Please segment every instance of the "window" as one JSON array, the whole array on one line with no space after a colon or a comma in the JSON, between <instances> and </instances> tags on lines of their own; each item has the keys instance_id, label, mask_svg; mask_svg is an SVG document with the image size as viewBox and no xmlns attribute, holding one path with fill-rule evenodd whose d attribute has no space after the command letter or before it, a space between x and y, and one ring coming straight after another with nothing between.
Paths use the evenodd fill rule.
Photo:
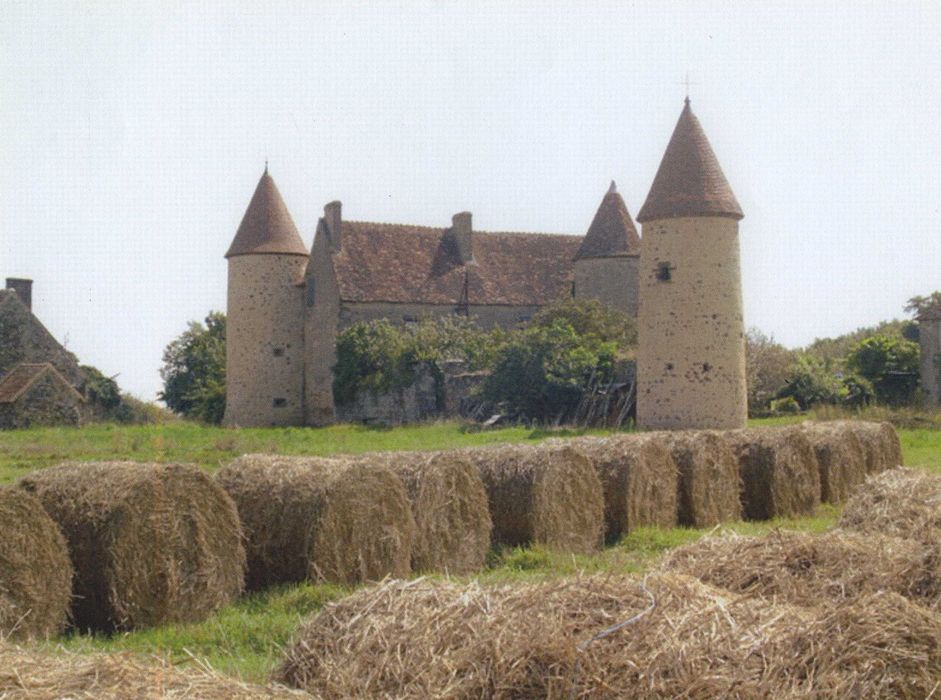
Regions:
<instances>
[{"instance_id":1,"label":"window","mask_svg":"<svg viewBox=\"0 0 941 700\"><path fill-rule=\"evenodd\" d=\"M666 362L665 367L666 371L672 371L674 368L674 364L671 362Z\"/></svg>"},{"instance_id":2,"label":"window","mask_svg":"<svg viewBox=\"0 0 941 700\"><path fill-rule=\"evenodd\" d=\"M274 398L273 403L274 408L281 408L286 407L288 401L284 398L278 397L279 398Z\"/></svg>"},{"instance_id":3,"label":"window","mask_svg":"<svg viewBox=\"0 0 941 700\"><path fill-rule=\"evenodd\" d=\"M709 372L712 368L710 363L707 362L702 364L702 371L705 373Z\"/></svg>"},{"instance_id":4,"label":"window","mask_svg":"<svg viewBox=\"0 0 941 700\"><path fill-rule=\"evenodd\" d=\"M280 357L284 356L284 348L276 347L274 348L273 349L273 355L276 357Z\"/></svg>"},{"instance_id":5,"label":"window","mask_svg":"<svg viewBox=\"0 0 941 700\"><path fill-rule=\"evenodd\" d=\"M305 303L307 307L312 307L315 303L315 281L313 277L308 278L305 293Z\"/></svg>"},{"instance_id":6,"label":"window","mask_svg":"<svg viewBox=\"0 0 941 700\"><path fill-rule=\"evenodd\" d=\"M672 277L672 270L675 268L668 262L660 262L657 267L656 278L660 281L670 281Z\"/></svg>"}]
</instances>

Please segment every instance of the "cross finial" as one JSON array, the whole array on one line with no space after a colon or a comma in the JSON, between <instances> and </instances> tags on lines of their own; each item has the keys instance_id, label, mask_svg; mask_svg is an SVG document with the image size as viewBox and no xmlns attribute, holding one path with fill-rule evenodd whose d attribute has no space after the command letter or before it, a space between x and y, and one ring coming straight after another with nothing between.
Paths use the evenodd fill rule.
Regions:
<instances>
[{"instance_id":1,"label":"cross finial","mask_svg":"<svg viewBox=\"0 0 941 700\"><path fill-rule=\"evenodd\" d=\"M685 86L685 103L688 105L690 101L690 86L697 84L691 81L689 73L687 70L685 77L685 80L681 84Z\"/></svg>"}]
</instances>

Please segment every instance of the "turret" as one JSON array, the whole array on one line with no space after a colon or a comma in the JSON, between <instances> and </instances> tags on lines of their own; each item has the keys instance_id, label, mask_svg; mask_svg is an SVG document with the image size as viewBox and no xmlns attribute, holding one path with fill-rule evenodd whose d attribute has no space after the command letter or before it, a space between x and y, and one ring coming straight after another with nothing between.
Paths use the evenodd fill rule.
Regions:
<instances>
[{"instance_id":1,"label":"turret","mask_svg":"<svg viewBox=\"0 0 941 700\"><path fill-rule=\"evenodd\" d=\"M298 425L303 423L303 290L301 284L307 259L307 252L284 202L266 167L226 256L228 263L227 325L226 359L227 397L224 424L242 426Z\"/></svg>"},{"instance_id":2,"label":"turret","mask_svg":"<svg viewBox=\"0 0 941 700\"><path fill-rule=\"evenodd\" d=\"M646 200L637 217L644 231L640 264L640 289L637 416L638 426L648 429L743 428L747 417L743 318L739 255L738 222L744 215L687 99Z\"/></svg>"},{"instance_id":3,"label":"turret","mask_svg":"<svg viewBox=\"0 0 941 700\"><path fill-rule=\"evenodd\" d=\"M607 305L636 317L638 310L638 269L640 249L640 239L623 199L617 190L616 184L612 181L608 191L604 196L579 249L574 258L575 283L573 295L577 298L595 298Z\"/></svg>"}]
</instances>

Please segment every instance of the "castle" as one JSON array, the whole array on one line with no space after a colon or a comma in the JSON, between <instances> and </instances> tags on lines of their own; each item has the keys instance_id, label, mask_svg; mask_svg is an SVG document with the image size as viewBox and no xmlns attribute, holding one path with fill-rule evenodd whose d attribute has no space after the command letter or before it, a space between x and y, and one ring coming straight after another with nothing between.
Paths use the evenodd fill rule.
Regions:
<instances>
[{"instance_id":1,"label":"castle","mask_svg":"<svg viewBox=\"0 0 941 700\"><path fill-rule=\"evenodd\" d=\"M226 256L228 261L226 425L322 425L335 419L332 385L337 333L354 323L382 318L401 324L454 313L474 317L484 327L515 327L541 307L566 296L595 299L638 317L640 336L638 360L638 424L650 428L745 426L744 326L742 321L737 225L742 213L687 99L639 219L643 226L643 243L621 196L612 182L584 236L474 231L471 212L456 213L447 228L343 220L341 202L327 203L308 252L266 166Z\"/></svg>"}]
</instances>

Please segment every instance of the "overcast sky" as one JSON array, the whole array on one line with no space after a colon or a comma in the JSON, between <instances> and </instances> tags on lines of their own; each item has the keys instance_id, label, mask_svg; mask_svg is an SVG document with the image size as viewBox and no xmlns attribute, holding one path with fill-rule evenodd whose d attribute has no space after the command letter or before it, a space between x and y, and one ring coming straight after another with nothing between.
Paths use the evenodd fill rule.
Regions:
<instances>
[{"instance_id":1,"label":"overcast sky","mask_svg":"<svg viewBox=\"0 0 941 700\"><path fill-rule=\"evenodd\" d=\"M476 229L584 233L611 179L616 180L633 216L640 209L682 106L687 71L693 107L746 214L740 226L746 322L791 347L902 315L906 299L941 287L941 2L776 2L377 2L15 2L0 0L0 275L34 278L34 310L47 327L87 364L94 364L143 399L156 397L163 348L192 321L225 306L226 252L266 160L307 246L326 201L342 199L345 218L448 226L453 212L471 210Z\"/></svg>"}]
</instances>

